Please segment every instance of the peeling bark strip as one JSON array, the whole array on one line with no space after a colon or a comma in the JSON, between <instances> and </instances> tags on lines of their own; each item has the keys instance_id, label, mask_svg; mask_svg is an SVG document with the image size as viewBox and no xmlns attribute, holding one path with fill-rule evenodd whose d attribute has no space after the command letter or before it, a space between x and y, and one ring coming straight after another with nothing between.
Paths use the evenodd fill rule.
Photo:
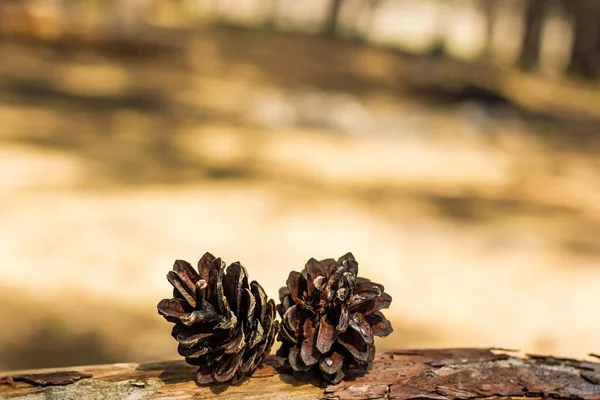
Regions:
<instances>
[{"instance_id":1,"label":"peeling bark strip","mask_svg":"<svg viewBox=\"0 0 600 400\"><path fill-rule=\"evenodd\" d=\"M525 358L516 357L493 349L443 349L439 350L417 350L395 351L377 355L369 373L365 374L358 370L351 370L345 381L324 387L315 375L305 373L292 376L278 358L272 357L249 378L236 385L218 385L200 386L194 383L195 368L180 361L146 364L118 364L80 368L80 374L93 374L93 379L83 379L61 386L38 387L15 379L14 387L10 385L10 379L0 379L0 399L62 399L66 400L117 399L207 399L219 397L225 399L373 399L403 399L464 400L515 397L558 398L578 400L600 400L600 363L544 356L530 355ZM73 373L67 370L46 371L27 373L6 373L12 377L35 376L38 382L43 375L45 383Z\"/></svg>"},{"instance_id":2,"label":"peeling bark strip","mask_svg":"<svg viewBox=\"0 0 600 400\"><path fill-rule=\"evenodd\" d=\"M0 377L0 385L9 385L13 387L14 387L14 380L10 377Z\"/></svg>"},{"instance_id":3,"label":"peeling bark strip","mask_svg":"<svg viewBox=\"0 0 600 400\"><path fill-rule=\"evenodd\" d=\"M3 379L6 379L14 385L14 382L25 382L42 387L49 386L59 386L71 384L83 378L91 378L92 374L85 374L75 371L61 371L57 372L34 374L27 374L11 376L3 378L0 378L0 383L2 383Z\"/></svg>"}]
</instances>

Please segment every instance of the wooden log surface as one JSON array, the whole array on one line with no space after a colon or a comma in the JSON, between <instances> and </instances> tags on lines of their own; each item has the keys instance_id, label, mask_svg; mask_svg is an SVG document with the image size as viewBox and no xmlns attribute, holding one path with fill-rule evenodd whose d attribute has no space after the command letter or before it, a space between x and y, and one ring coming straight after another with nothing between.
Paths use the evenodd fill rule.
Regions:
<instances>
[{"instance_id":1,"label":"wooden log surface","mask_svg":"<svg viewBox=\"0 0 600 400\"><path fill-rule=\"evenodd\" d=\"M437 350L401 350L378 354L369 373L349 372L348 379L336 385L325 385L312 373L292 374L279 358L272 357L249 378L236 385L220 385L199 386L194 382L195 368L187 365L182 360L142 364L119 364L60 369L0 373L0 399L62 399L66 400L117 399L139 400L150 399L207 399L217 397L227 399L429 399L435 400L522 397L600 400L600 363L542 356L518 357L504 351L492 349L441 349Z\"/></svg>"}]
</instances>

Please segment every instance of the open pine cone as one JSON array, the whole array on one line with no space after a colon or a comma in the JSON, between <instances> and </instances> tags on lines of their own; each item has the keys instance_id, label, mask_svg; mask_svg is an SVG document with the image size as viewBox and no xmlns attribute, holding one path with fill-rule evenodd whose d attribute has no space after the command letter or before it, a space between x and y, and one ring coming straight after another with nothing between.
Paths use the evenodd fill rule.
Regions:
<instances>
[{"instance_id":1,"label":"open pine cone","mask_svg":"<svg viewBox=\"0 0 600 400\"><path fill-rule=\"evenodd\" d=\"M270 352L278 326L275 320L275 302L268 299L262 287L254 280L249 285L246 269L238 262L229 265L225 270L225 262L207 252L198 263L198 274L187 261L177 260L167 278L174 288L174 298L162 300L157 306L159 314L175 324L171 334L179 343L178 352L190 364L199 366L197 381L202 384L214 381L235 383L245 375L251 373Z\"/></svg>"},{"instance_id":2,"label":"open pine cone","mask_svg":"<svg viewBox=\"0 0 600 400\"><path fill-rule=\"evenodd\" d=\"M384 290L383 286L366 279L357 277L358 264L350 252L337 261L330 259L319 261L311 258L301 273L293 271L289 275L286 286L280 289L279 294L281 303L276 307L282 318L278 340L283 342L277 356L286 358L294 371L305 371L318 368L325 379L333 383L339 382L344 376L350 366L366 369L375 356L374 336L388 336L392 331L392 326L379 310L389 307L392 299Z\"/></svg>"}]
</instances>

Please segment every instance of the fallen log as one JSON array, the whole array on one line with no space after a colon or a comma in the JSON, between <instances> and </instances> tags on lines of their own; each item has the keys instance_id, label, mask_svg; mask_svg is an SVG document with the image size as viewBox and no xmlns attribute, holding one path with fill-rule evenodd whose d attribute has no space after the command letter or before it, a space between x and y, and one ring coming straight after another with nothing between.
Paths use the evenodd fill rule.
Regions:
<instances>
[{"instance_id":1,"label":"fallen log","mask_svg":"<svg viewBox=\"0 0 600 400\"><path fill-rule=\"evenodd\" d=\"M187 365L182 360L141 364L121 364L0 373L0 399L76 399L80 400L103 399L207 399L217 397L227 399L430 399L438 400L502 398L555 398L585 400L600 400L600 363L553 357L530 355L521 358L503 350L489 349L434 349L430 350L399 350L378 354L369 372L350 371L348 379L336 385L325 385L312 373L292 374L278 358L271 356L252 376L235 385L221 385L199 386L194 382L195 368Z\"/></svg>"}]
</instances>

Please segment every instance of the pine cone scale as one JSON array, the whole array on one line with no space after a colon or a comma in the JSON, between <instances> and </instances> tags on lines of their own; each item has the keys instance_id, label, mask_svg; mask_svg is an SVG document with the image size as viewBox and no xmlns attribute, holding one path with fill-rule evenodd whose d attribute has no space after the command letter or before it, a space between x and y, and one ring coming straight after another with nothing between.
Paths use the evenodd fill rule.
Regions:
<instances>
[{"instance_id":1,"label":"pine cone scale","mask_svg":"<svg viewBox=\"0 0 600 400\"><path fill-rule=\"evenodd\" d=\"M243 330L239 329L233 336L230 341L217 347L218 348L222 348L226 354L236 354L242 350L245 345L245 336Z\"/></svg>"},{"instance_id":2,"label":"pine cone scale","mask_svg":"<svg viewBox=\"0 0 600 400\"><path fill-rule=\"evenodd\" d=\"M307 319L304 325L303 330L304 337L306 338L302 344L300 354L303 361L305 365L310 366L315 364L319 361L320 353L316 346L316 341L318 332L313 325L313 320Z\"/></svg>"},{"instance_id":3,"label":"pine cone scale","mask_svg":"<svg viewBox=\"0 0 600 400\"><path fill-rule=\"evenodd\" d=\"M281 324L280 327L280 332L281 338L288 342L295 344L299 343L298 342L293 333L289 332L287 327L285 324Z\"/></svg>"},{"instance_id":4,"label":"pine cone scale","mask_svg":"<svg viewBox=\"0 0 600 400\"><path fill-rule=\"evenodd\" d=\"M267 322L266 318L270 315L272 320L274 320L274 310L270 311L271 307L275 308L274 307L274 301L269 301L264 289L255 281L250 282L250 290L252 295L256 302L255 317L264 323L265 326L267 326Z\"/></svg>"},{"instance_id":5,"label":"pine cone scale","mask_svg":"<svg viewBox=\"0 0 600 400\"><path fill-rule=\"evenodd\" d=\"M199 281L200 277L198 273L194 270L190 263L183 260L177 260L174 265L173 270L186 284L190 289L194 288L195 282Z\"/></svg>"},{"instance_id":6,"label":"pine cone scale","mask_svg":"<svg viewBox=\"0 0 600 400\"><path fill-rule=\"evenodd\" d=\"M239 264L232 264L227 268L227 273L224 277L223 281L223 288L226 300L228 304L230 309L234 314L238 315L241 301L241 294L238 290L241 285L242 277L242 272Z\"/></svg>"},{"instance_id":7,"label":"pine cone scale","mask_svg":"<svg viewBox=\"0 0 600 400\"><path fill-rule=\"evenodd\" d=\"M256 353L251 354L253 355L248 356L246 360L241 364L239 369L240 373L245 374L249 372L253 365L256 355Z\"/></svg>"},{"instance_id":8,"label":"pine cone scale","mask_svg":"<svg viewBox=\"0 0 600 400\"><path fill-rule=\"evenodd\" d=\"M244 353L240 352L229 357L226 362L222 363L220 367L215 371L214 376L215 380L219 382L226 382L231 380L237 371L239 367L239 362L241 359L243 354Z\"/></svg>"},{"instance_id":9,"label":"pine cone scale","mask_svg":"<svg viewBox=\"0 0 600 400\"><path fill-rule=\"evenodd\" d=\"M285 299L286 301L288 298L289 295L290 297L290 291L288 287L289 286L284 286L286 287L281 287L278 292L279 298L280 303L283 303ZM288 283L285 284L287 285L289 284L289 277L288 279ZM280 305L282 304L278 304L278 308Z\"/></svg>"},{"instance_id":10,"label":"pine cone scale","mask_svg":"<svg viewBox=\"0 0 600 400\"><path fill-rule=\"evenodd\" d=\"M319 280L317 279L325 276L324 270L321 265L317 260L311 258L306 265L306 271L307 279L306 277L307 285L307 294L309 298L312 297L315 290L315 280Z\"/></svg>"},{"instance_id":11,"label":"pine cone scale","mask_svg":"<svg viewBox=\"0 0 600 400\"><path fill-rule=\"evenodd\" d=\"M361 297L356 297L356 294L351 301L349 307L351 312L358 312L364 315L367 315L372 313L389 307L391 300L389 301L382 296L377 297L370 299L365 299Z\"/></svg>"},{"instance_id":12,"label":"pine cone scale","mask_svg":"<svg viewBox=\"0 0 600 400\"><path fill-rule=\"evenodd\" d=\"M356 280L356 292L360 292L367 291L372 287L374 286L380 289L383 294L384 291L384 286L380 284L372 282L372 281L366 278L361 277L357 277Z\"/></svg>"},{"instance_id":13,"label":"pine cone scale","mask_svg":"<svg viewBox=\"0 0 600 400\"><path fill-rule=\"evenodd\" d=\"M179 276L179 274L171 270L167 275L167 279L184 300L185 299L192 307L196 307L195 291L193 287L188 286L184 279Z\"/></svg>"},{"instance_id":14,"label":"pine cone scale","mask_svg":"<svg viewBox=\"0 0 600 400\"><path fill-rule=\"evenodd\" d=\"M222 281L225 270L226 265L224 261L220 258L205 254L198 263L198 268L200 279L204 280L210 283L216 283L216 281ZM210 292L214 290L216 286L214 285L209 285L208 290Z\"/></svg>"},{"instance_id":15,"label":"pine cone scale","mask_svg":"<svg viewBox=\"0 0 600 400\"><path fill-rule=\"evenodd\" d=\"M242 302L244 306L243 308L246 310L244 314L246 317L244 322L248 325L252 324L252 321L255 317L256 301L252 293L249 289L244 289L242 293Z\"/></svg>"},{"instance_id":16,"label":"pine cone scale","mask_svg":"<svg viewBox=\"0 0 600 400\"><path fill-rule=\"evenodd\" d=\"M212 376L212 371L208 365L204 365L200 366L198 371L196 375L196 381L201 384L207 384L213 382L214 380Z\"/></svg>"},{"instance_id":17,"label":"pine cone scale","mask_svg":"<svg viewBox=\"0 0 600 400\"><path fill-rule=\"evenodd\" d=\"M286 284L292 299L295 303L301 300L300 297L306 289L306 281L300 273L294 271L290 273Z\"/></svg>"},{"instance_id":18,"label":"pine cone scale","mask_svg":"<svg viewBox=\"0 0 600 400\"><path fill-rule=\"evenodd\" d=\"M214 329L223 330L227 330L232 329L236 326L238 322L236 317L231 310L227 310L227 314L221 317L218 324L214 327Z\"/></svg>"},{"instance_id":19,"label":"pine cone scale","mask_svg":"<svg viewBox=\"0 0 600 400\"><path fill-rule=\"evenodd\" d=\"M373 343L374 339L371 327L367 321L364 315L359 313L353 313L350 318L349 325L354 330L361 335L362 339L367 343Z\"/></svg>"},{"instance_id":20,"label":"pine cone scale","mask_svg":"<svg viewBox=\"0 0 600 400\"><path fill-rule=\"evenodd\" d=\"M339 321L337 326L336 329L338 332L342 332L346 331L349 325L350 321L350 314L349 309L348 307L344 305L341 310L340 315Z\"/></svg>"},{"instance_id":21,"label":"pine cone scale","mask_svg":"<svg viewBox=\"0 0 600 400\"><path fill-rule=\"evenodd\" d=\"M218 319L218 315L211 308L206 310L196 310L190 313L186 313L181 316L180 320L183 324L187 326L191 326L198 323L206 323L215 321Z\"/></svg>"},{"instance_id":22,"label":"pine cone scale","mask_svg":"<svg viewBox=\"0 0 600 400\"><path fill-rule=\"evenodd\" d=\"M323 354L328 352L333 344L337 338L337 332L331 324L327 320L326 316L322 316L320 320L318 333L316 346L319 351Z\"/></svg>"},{"instance_id":23,"label":"pine cone scale","mask_svg":"<svg viewBox=\"0 0 600 400\"><path fill-rule=\"evenodd\" d=\"M179 332L175 338L179 343L179 345L185 348L191 348L196 346L204 342L209 341L206 339L212 338L213 334L211 333L206 333L190 334L186 332Z\"/></svg>"},{"instance_id":24,"label":"pine cone scale","mask_svg":"<svg viewBox=\"0 0 600 400\"><path fill-rule=\"evenodd\" d=\"M219 259L216 263L218 270L214 271L209 277L206 298L209 303L214 304L219 313L225 315L229 315L231 311L229 304L227 300L223 286L224 274L224 268L220 266L225 264Z\"/></svg>"},{"instance_id":25,"label":"pine cone scale","mask_svg":"<svg viewBox=\"0 0 600 400\"><path fill-rule=\"evenodd\" d=\"M178 346L178 354L179 354L184 357L189 358L197 358L206 354L210 351L210 347L204 347L198 346L190 348L187 348L182 346Z\"/></svg>"},{"instance_id":26,"label":"pine cone scale","mask_svg":"<svg viewBox=\"0 0 600 400\"><path fill-rule=\"evenodd\" d=\"M269 335L266 340L261 343L257 348L256 353L257 353L256 357L258 357L262 355L262 357L267 357L270 350L271 349L275 339L275 335L273 334L274 335Z\"/></svg>"},{"instance_id":27,"label":"pine cone scale","mask_svg":"<svg viewBox=\"0 0 600 400\"><path fill-rule=\"evenodd\" d=\"M343 364L343 356L339 353L334 351L329 355L323 357L320 362L320 369L327 374L334 375L342 368Z\"/></svg>"},{"instance_id":28,"label":"pine cone scale","mask_svg":"<svg viewBox=\"0 0 600 400\"><path fill-rule=\"evenodd\" d=\"M314 345L314 340L306 339L303 343L301 347L300 355L303 363L307 366L311 366L315 364L319 361L320 353L316 349Z\"/></svg>"},{"instance_id":29,"label":"pine cone scale","mask_svg":"<svg viewBox=\"0 0 600 400\"><path fill-rule=\"evenodd\" d=\"M275 320L275 307L273 303L272 305L270 305L267 311L270 314L265 314L265 317L261 320L263 321L262 326L269 328L265 331L263 327L263 336L270 336L272 325L273 327L273 323Z\"/></svg>"},{"instance_id":30,"label":"pine cone scale","mask_svg":"<svg viewBox=\"0 0 600 400\"><path fill-rule=\"evenodd\" d=\"M248 341L248 344L249 348L254 348L264 337L264 329L263 329L261 324L257 322L255 329L251 332L250 337Z\"/></svg>"},{"instance_id":31,"label":"pine cone scale","mask_svg":"<svg viewBox=\"0 0 600 400\"><path fill-rule=\"evenodd\" d=\"M322 376L327 380L334 384L336 384L340 382L344 377L345 375L343 371L341 370L340 370L335 374L327 374L322 372Z\"/></svg>"},{"instance_id":32,"label":"pine cone scale","mask_svg":"<svg viewBox=\"0 0 600 400\"><path fill-rule=\"evenodd\" d=\"M299 371L301 372L308 371L311 367L312 366L307 366L302 360L301 358L300 351L297 347L293 347L295 348L290 349L288 360L290 364L295 371Z\"/></svg>"},{"instance_id":33,"label":"pine cone scale","mask_svg":"<svg viewBox=\"0 0 600 400\"><path fill-rule=\"evenodd\" d=\"M157 307L160 314L168 320L175 323L180 322L182 316L189 314L185 310L181 300L177 299L164 299L159 303Z\"/></svg>"},{"instance_id":34,"label":"pine cone scale","mask_svg":"<svg viewBox=\"0 0 600 400\"><path fill-rule=\"evenodd\" d=\"M256 333L257 337L256 341L257 340L270 337L271 333L271 327L273 324L273 318L267 316L265 321L263 322L265 326L269 328L266 331L264 327L263 329L263 324L260 324L260 332L258 329L258 324L257 327Z\"/></svg>"},{"instance_id":35,"label":"pine cone scale","mask_svg":"<svg viewBox=\"0 0 600 400\"><path fill-rule=\"evenodd\" d=\"M292 332L296 332L298 329L297 323L298 323L297 315L296 314L297 310L297 306L295 305L288 308L288 309L285 313L282 318L284 325Z\"/></svg>"},{"instance_id":36,"label":"pine cone scale","mask_svg":"<svg viewBox=\"0 0 600 400\"><path fill-rule=\"evenodd\" d=\"M365 316L367 320L371 326L372 332L374 336L378 336L383 337L387 336L394 331L390 323L383 315L379 310L375 312Z\"/></svg>"},{"instance_id":37,"label":"pine cone scale","mask_svg":"<svg viewBox=\"0 0 600 400\"><path fill-rule=\"evenodd\" d=\"M358 361L365 363L373 361L369 359L370 355L370 348L373 347L372 344L368 344L363 342L359 334L351 330L347 330L347 331L339 335L337 340L345 349L349 351L352 356Z\"/></svg>"},{"instance_id":38,"label":"pine cone scale","mask_svg":"<svg viewBox=\"0 0 600 400\"><path fill-rule=\"evenodd\" d=\"M218 304L219 299L218 286L222 285L225 263L219 258L215 258L214 256L205 254L198 263L199 278L207 282L206 294L205 292L206 299L209 303L217 305L217 309L222 312L221 308Z\"/></svg>"}]
</instances>

